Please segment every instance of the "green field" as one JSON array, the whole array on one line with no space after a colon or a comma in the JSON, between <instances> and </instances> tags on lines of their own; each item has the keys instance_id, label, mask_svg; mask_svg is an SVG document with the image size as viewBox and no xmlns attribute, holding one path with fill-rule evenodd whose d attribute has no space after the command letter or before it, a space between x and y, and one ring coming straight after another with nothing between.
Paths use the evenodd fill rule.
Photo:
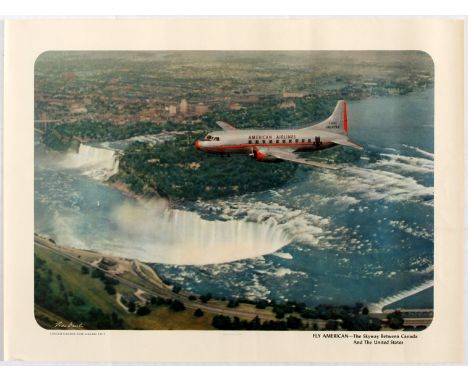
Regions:
<instances>
[{"instance_id":1,"label":"green field","mask_svg":"<svg viewBox=\"0 0 468 382\"><path fill-rule=\"evenodd\" d=\"M244 299L225 300L215 299L210 294L195 296L167 284L168 280L163 280L145 263L118 257L103 256L94 252L62 247L36 235L34 256L35 288L35 317L39 325L47 329L99 329L103 330L122 329L149 330L209 330L213 329L232 330L360 330L402 329L404 321L399 311L373 318L365 306L357 303L353 306L320 305L310 308L304 303L295 301L277 302L265 300L252 301Z\"/></svg>"},{"instance_id":2,"label":"green field","mask_svg":"<svg viewBox=\"0 0 468 382\"><path fill-rule=\"evenodd\" d=\"M151 306L149 315L141 316L129 312L116 301L117 293L124 295L134 294L135 289L120 283L114 286L116 294L109 294L105 289L105 284L99 277L92 277L93 271L84 274L81 265L62 256L53 250L36 245L35 250L35 314L37 322L46 329L53 329L58 322L82 324L84 329L214 329L211 325L212 315L206 314L202 317L195 317L192 310L188 309L180 312L175 312L166 306ZM133 279L141 284L142 280L133 275ZM126 279L128 274L124 275Z\"/></svg>"}]
</instances>

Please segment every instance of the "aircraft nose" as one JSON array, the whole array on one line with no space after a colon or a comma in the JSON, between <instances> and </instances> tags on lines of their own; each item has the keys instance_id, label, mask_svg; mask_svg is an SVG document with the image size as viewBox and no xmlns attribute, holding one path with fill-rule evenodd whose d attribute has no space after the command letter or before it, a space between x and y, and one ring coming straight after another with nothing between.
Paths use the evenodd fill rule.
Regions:
<instances>
[{"instance_id":1,"label":"aircraft nose","mask_svg":"<svg viewBox=\"0 0 468 382\"><path fill-rule=\"evenodd\" d=\"M201 146L200 141L198 140L196 140L194 145L197 150L200 150Z\"/></svg>"}]
</instances>

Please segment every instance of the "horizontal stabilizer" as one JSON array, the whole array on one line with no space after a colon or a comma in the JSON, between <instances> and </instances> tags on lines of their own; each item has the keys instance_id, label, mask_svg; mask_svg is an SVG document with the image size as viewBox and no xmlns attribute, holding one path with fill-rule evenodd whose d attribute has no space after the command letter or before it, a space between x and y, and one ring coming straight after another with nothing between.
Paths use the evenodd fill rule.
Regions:
<instances>
[{"instance_id":1,"label":"horizontal stabilizer","mask_svg":"<svg viewBox=\"0 0 468 382\"><path fill-rule=\"evenodd\" d=\"M332 140L333 143L344 146L352 147L360 150L364 150L364 147L355 143L354 143L347 139L335 139L337 140Z\"/></svg>"}]
</instances>

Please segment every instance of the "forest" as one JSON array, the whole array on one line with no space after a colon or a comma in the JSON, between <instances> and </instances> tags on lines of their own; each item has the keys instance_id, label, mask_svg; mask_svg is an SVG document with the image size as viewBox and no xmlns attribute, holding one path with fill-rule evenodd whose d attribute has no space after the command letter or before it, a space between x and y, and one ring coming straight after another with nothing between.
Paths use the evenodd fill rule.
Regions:
<instances>
[{"instance_id":1,"label":"forest","mask_svg":"<svg viewBox=\"0 0 468 382\"><path fill-rule=\"evenodd\" d=\"M276 163L257 162L246 156L235 156L225 158L199 152L192 146L196 140L216 129L216 121L224 120L240 128L291 128L308 125L324 119L331 114L337 100L332 97L308 96L297 100L295 109L282 109L278 107L279 100L275 97L263 97L247 108L239 110L229 110L219 106L200 118L190 117L184 123L166 122L161 125L146 122L115 126L110 123L81 121L76 123L51 126L44 132L43 141L50 148L62 151L73 148L73 144L79 140L99 142L121 140L140 135L153 134L170 131L184 131L184 134L156 145L148 142L134 142L128 145L120 156L119 172L111 178L109 182L120 182L128 185L131 191L139 195L150 196L158 195L173 199L186 200L211 199L272 189L281 186L294 178L298 164L286 162ZM350 162L360 159L360 153L352 149L340 147L335 149L311 154L316 158L337 163Z\"/></svg>"},{"instance_id":2,"label":"forest","mask_svg":"<svg viewBox=\"0 0 468 382\"><path fill-rule=\"evenodd\" d=\"M128 185L133 192L149 196L156 194L173 199L195 200L200 199L210 199L269 189L280 186L294 177L297 165L285 162L279 163L267 163L257 162L246 156L220 157L202 153L194 150L193 143L197 137L192 133L158 145L157 148L147 143L136 142L128 147L120 161L118 173L109 180L122 182Z\"/></svg>"}]
</instances>

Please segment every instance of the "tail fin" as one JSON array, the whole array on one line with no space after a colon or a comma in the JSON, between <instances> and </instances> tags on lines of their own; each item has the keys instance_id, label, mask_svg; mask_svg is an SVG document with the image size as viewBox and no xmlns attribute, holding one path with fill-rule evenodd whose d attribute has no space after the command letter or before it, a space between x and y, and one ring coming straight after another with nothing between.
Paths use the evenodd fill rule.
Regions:
<instances>
[{"instance_id":1,"label":"tail fin","mask_svg":"<svg viewBox=\"0 0 468 382\"><path fill-rule=\"evenodd\" d=\"M348 128L347 107L347 103L343 100L338 101L334 110L330 117L323 121L315 125L309 126L303 129L308 129L321 130L328 131L348 136Z\"/></svg>"}]
</instances>

